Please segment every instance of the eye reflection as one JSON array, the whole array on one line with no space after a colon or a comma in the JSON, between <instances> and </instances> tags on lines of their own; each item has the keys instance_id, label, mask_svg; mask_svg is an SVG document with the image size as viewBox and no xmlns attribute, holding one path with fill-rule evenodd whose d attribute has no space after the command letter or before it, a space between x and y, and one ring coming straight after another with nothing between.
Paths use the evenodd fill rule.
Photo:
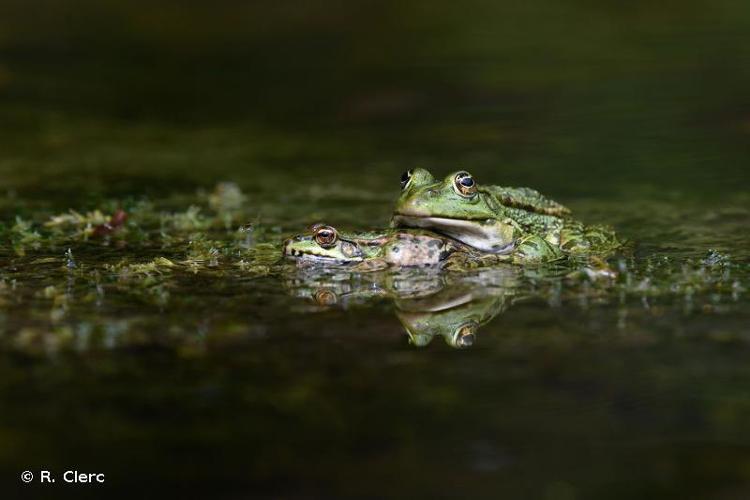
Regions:
<instances>
[{"instance_id":1,"label":"eye reflection","mask_svg":"<svg viewBox=\"0 0 750 500\"><path fill-rule=\"evenodd\" d=\"M476 331L479 325L474 321L470 321L456 328L454 339L454 347L463 348L471 347L475 343L476 337Z\"/></svg>"}]
</instances>

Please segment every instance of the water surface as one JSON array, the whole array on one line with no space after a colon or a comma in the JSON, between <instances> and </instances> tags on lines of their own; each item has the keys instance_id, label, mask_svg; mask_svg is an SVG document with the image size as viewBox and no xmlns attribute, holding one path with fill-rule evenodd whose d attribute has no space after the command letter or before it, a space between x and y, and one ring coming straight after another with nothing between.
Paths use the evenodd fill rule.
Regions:
<instances>
[{"instance_id":1,"label":"water surface","mask_svg":"<svg viewBox=\"0 0 750 500\"><path fill-rule=\"evenodd\" d=\"M493 3L376 2L284 6L280 4L75 2L48 1L33 12L23 1L0 6L0 386L0 478L5 492L42 493L39 485L23 486L18 478L24 469L103 471L108 492L205 493L244 496L598 498L745 498L750 487L749 310L750 148L750 54L747 43L750 10L744 2L634 2L626 6L538 1L512 7ZM610 286L567 278L558 270L497 269L452 276L416 273L314 275L276 266L278 241L318 220L349 228L387 225L402 170L422 165L440 176L465 167L481 182L531 186L568 205L586 222L607 223L636 244L633 256L612 261L621 277ZM455 349L449 335L409 336L407 327L437 304L456 299L451 290L471 299L450 310L479 324L471 347ZM108 237L83 239L78 226L46 227L54 215L99 210L107 217L121 207L131 216L126 226ZM212 192L225 181L243 192L241 204L225 206Z\"/></svg>"}]
</instances>

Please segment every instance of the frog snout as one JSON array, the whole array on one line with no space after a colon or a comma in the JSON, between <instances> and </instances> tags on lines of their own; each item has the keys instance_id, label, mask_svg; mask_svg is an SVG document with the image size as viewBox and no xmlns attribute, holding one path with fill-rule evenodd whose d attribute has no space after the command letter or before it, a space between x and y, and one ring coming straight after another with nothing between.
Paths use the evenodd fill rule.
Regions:
<instances>
[{"instance_id":1,"label":"frog snout","mask_svg":"<svg viewBox=\"0 0 750 500\"><path fill-rule=\"evenodd\" d=\"M428 208L428 200L437 194L430 194L438 192L433 190L429 190L418 196L412 196L406 199L401 202L398 210L399 214L415 216L426 216L430 215Z\"/></svg>"},{"instance_id":2,"label":"frog snout","mask_svg":"<svg viewBox=\"0 0 750 500\"><path fill-rule=\"evenodd\" d=\"M285 255L289 255L289 248L292 243L293 239L291 238L287 238L289 239L284 240L282 246L282 254Z\"/></svg>"}]
</instances>

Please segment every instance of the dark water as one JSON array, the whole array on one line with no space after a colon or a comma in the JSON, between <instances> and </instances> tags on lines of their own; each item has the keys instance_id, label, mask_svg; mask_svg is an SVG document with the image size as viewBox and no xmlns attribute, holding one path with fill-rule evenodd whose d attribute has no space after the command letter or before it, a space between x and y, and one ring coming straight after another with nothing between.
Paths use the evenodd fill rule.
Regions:
<instances>
[{"instance_id":1,"label":"dark water","mask_svg":"<svg viewBox=\"0 0 750 500\"><path fill-rule=\"evenodd\" d=\"M490 497L560 499L617 498L746 498L750 493L750 298L750 92L750 7L744 2L527 2L522 6L490 2L100 2L49 1L0 3L0 482L4 497L58 494L165 496L189 493L233 497ZM610 224L635 244L635 256L611 262L621 273L615 284L588 283L551 270L494 269L449 276L431 273L313 274L276 265L280 238L321 219L344 228L386 225L403 171L418 165L441 175L464 167L483 183L532 186L571 207L582 220ZM119 207L131 216L125 227L107 238L82 238L83 226L47 226L55 214L101 210L107 217ZM245 194L240 205L227 208L211 194L219 182L232 182ZM105 485L61 485L67 469L107 474ZM472 346L457 350L451 333L469 320L477 328ZM58 476L55 485L22 484L20 473L45 469ZM162 257L174 265L135 268ZM426 317L439 327L428 332L418 327Z\"/></svg>"}]
</instances>

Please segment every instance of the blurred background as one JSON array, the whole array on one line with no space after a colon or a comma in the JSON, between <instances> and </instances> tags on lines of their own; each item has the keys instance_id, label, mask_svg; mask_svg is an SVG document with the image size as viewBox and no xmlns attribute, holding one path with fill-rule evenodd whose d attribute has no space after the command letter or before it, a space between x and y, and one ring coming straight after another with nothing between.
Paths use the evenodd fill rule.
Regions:
<instances>
[{"instance_id":1,"label":"blurred background","mask_svg":"<svg viewBox=\"0 0 750 500\"><path fill-rule=\"evenodd\" d=\"M484 328L475 348L460 353L437 341L421 351L409 344L389 302L382 301L361 309L309 311L272 276L252 279L235 268L158 276L140 288L107 275L104 264L191 256L193 241L130 232L123 247L95 241L56 241L21 256L3 239L0 251L0 482L11 496L22 470L77 468L108 473L107 494L165 495L178 492L231 497L498 497L568 500L586 498L747 498L750 470L747 267L750 259L750 3L740 0L629 2L579 0L481 1L0 0L0 220L7 231L19 217L38 229L56 212L145 207L164 213L201 205L218 182L234 182L245 195L240 217L258 224L261 243L271 243L320 219L342 227L385 226L404 170L421 165L441 177L460 168L470 170L481 183L530 186L567 205L588 222L606 222L637 245L635 266L642 291L681 275L688 284L663 287L658 298L560 287L557 299L519 303ZM550 283L524 278L510 289L533 294ZM235 227L219 227L214 241L233 241ZM100 495L103 490L67 488L59 493ZM100 272L72 275L68 247L80 269ZM698 262L696 274L679 275L685 262ZM18 494L45 493L30 486Z\"/></svg>"},{"instance_id":2,"label":"blurred background","mask_svg":"<svg viewBox=\"0 0 750 500\"><path fill-rule=\"evenodd\" d=\"M230 178L246 189L273 192L291 189L295 181L393 188L402 170L419 164L442 173L464 167L495 183L532 185L556 197L613 195L625 201L637 190L659 198L674 196L724 197L739 186L746 188L750 102L750 48L744 43L750 23L750 8L742 1L616 2L466 2L298 2L98 1L3 1L0 5L0 117L3 153L0 163L3 184L28 200L67 199L84 185L86 196L183 190Z\"/></svg>"}]
</instances>

